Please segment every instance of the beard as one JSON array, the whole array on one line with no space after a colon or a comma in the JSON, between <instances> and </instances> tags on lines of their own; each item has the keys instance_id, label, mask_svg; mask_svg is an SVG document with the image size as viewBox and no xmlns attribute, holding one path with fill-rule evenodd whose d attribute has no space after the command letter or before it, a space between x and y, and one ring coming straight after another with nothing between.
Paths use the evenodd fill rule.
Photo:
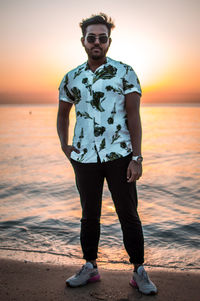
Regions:
<instances>
[{"instance_id":1,"label":"beard","mask_svg":"<svg viewBox=\"0 0 200 301\"><path fill-rule=\"evenodd\" d=\"M88 55L88 57L93 59L94 60L98 60L104 58L107 52L108 51L104 51L102 48L98 47L94 47L90 49L86 48L85 47L86 52Z\"/></svg>"},{"instance_id":2,"label":"beard","mask_svg":"<svg viewBox=\"0 0 200 301\"><path fill-rule=\"evenodd\" d=\"M91 57L93 60L97 60L102 58L105 56L102 54L95 54L97 55L93 54L92 53Z\"/></svg>"}]
</instances>

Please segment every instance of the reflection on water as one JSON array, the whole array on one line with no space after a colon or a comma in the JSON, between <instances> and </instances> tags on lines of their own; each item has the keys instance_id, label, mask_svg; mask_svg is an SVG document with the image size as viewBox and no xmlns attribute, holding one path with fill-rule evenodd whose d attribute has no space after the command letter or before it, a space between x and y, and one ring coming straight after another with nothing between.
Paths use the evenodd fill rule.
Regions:
<instances>
[{"instance_id":1,"label":"reflection on water","mask_svg":"<svg viewBox=\"0 0 200 301\"><path fill-rule=\"evenodd\" d=\"M61 151L56 131L56 118L57 110L56 106L1 106L0 111L0 136L1 142L0 171L1 175L0 192L1 201L0 206L1 217L0 221L1 237L0 255L39 261L48 261L58 263L77 263L82 262L79 242L80 220L81 215L78 194L75 186L73 169ZM146 264L154 266L167 266L199 269L199 256L197 251L199 247L199 204L200 188L199 181L200 169L199 165L200 151L199 145L200 131L200 107L143 106L141 110L141 114L143 126L143 145L144 167L143 177L138 181L139 211L142 220L145 237L146 255ZM121 230L108 189L105 182L101 223L101 238L99 250L99 261L101 265L111 268L123 268L128 266L128 257L123 247ZM74 110L71 114L70 133L70 140L73 134L74 117Z\"/></svg>"}]
</instances>

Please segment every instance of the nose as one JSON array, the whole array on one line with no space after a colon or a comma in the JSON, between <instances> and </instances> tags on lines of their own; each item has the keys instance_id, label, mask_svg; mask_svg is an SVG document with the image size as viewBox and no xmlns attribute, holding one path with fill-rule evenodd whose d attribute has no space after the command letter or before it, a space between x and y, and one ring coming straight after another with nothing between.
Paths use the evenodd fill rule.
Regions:
<instances>
[{"instance_id":1,"label":"nose","mask_svg":"<svg viewBox=\"0 0 200 301\"><path fill-rule=\"evenodd\" d=\"M94 44L100 44L99 37L95 37L95 40Z\"/></svg>"}]
</instances>

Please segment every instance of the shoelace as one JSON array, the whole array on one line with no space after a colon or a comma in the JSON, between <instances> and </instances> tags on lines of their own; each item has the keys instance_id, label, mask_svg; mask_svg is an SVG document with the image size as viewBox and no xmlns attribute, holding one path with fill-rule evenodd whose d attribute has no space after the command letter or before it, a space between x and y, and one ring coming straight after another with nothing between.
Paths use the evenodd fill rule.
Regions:
<instances>
[{"instance_id":1,"label":"shoelace","mask_svg":"<svg viewBox=\"0 0 200 301\"><path fill-rule=\"evenodd\" d=\"M88 267L85 265L83 265L81 269L76 273L76 276L79 276L83 271L84 270L88 270Z\"/></svg>"},{"instance_id":2,"label":"shoelace","mask_svg":"<svg viewBox=\"0 0 200 301\"><path fill-rule=\"evenodd\" d=\"M146 283L150 283L149 278L145 270L143 271L142 272L141 277Z\"/></svg>"},{"instance_id":3,"label":"shoelace","mask_svg":"<svg viewBox=\"0 0 200 301\"><path fill-rule=\"evenodd\" d=\"M84 269L88 269L87 268L84 264L81 269L76 273L76 276L80 275Z\"/></svg>"}]
</instances>

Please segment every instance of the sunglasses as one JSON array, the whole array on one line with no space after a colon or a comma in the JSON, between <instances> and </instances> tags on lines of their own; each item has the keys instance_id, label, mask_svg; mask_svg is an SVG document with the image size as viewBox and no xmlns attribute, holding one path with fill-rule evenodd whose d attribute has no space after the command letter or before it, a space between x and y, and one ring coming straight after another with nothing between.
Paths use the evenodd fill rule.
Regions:
<instances>
[{"instance_id":1,"label":"sunglasses","mask_svg":"<svg viewBox=\"0 0 200 301\"><path fill-rule=\"evenodd\" d=\"M104 35L98 37L94 35L88 35L86 39L87 39L87 42L92 44L95 43L96 39L98 38L100 43L103 44L107 43L108 39L109 38L105 35Z\"/></svg>"}]
</instances>

